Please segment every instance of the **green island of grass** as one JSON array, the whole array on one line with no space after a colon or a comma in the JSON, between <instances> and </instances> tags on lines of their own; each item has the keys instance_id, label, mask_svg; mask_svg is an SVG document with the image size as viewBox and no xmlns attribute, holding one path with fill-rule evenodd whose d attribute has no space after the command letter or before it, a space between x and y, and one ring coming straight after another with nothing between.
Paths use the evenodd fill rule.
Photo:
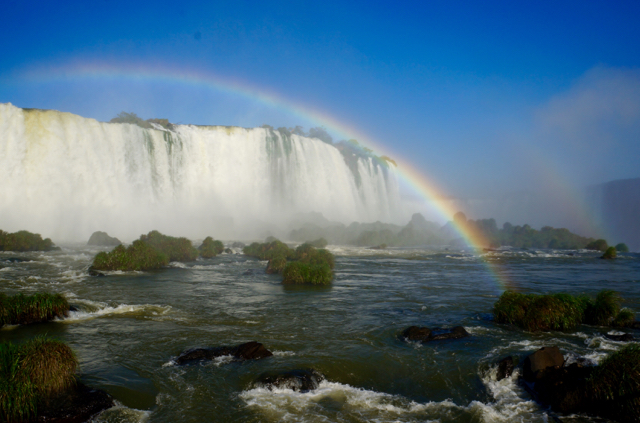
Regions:
<instances>
[{"instance_id":1,"label":"green island of grass","mask_svg":"<svg viewBox=\"0 0 640 423\"><path fill-rule=\"evenodd\" d=\"M564 331L574 329L581 324L604 326L622 327L629 326L634 320L634 314L630 309L620 309L620 296L614 291L602 290L594 300L586 296L574 296L563 293L544 295L515 293L511 291L505 291L494 305L493 311L496 322L512 324L530 332L558 330Z\"/></svg>"},{"instance_id":2,"label":"green island of grass","mask_svg":"<svg viewBox=\"0 0 640 423\"><path fill-rule=\"evenodd\" d=\"M59 318L64 317L68 314L69 309L69 305L66 299L60 294L38 293L31 295L25 295L21 293L13 296L9 296L0 293L0 327L7 325L26 324L44 322L52 320L57 317Z\"/></svg>"},{"instance_id":3,"label":"green island of grass","mask_svg":"<svg viewBox=\"0 0 640 423\"><path fill-rule=\"evenodd\" d=\"M19 231L14 233L10 233L0 230L0 251L13 251L17 252L38 251L50 251L59 249L49 238L43 239L40 234L36 234L25 231Z\"/></svg>"},{"instance_id":4,"label":"green island of grass","mask_svg":"<svg viewBox=\"0 0 640 423\"><path fill-rule=\"evenodd\" d=\"M76 382L75 373L78 362L72 350L62 342L44 337L38 337L18 346L11 343L0 343L0 421L12 422L35 421L38 410L38 404L50 397L75 386Z\"/></svg>"},{"instance_id":5,"label":"green island of grass","mask_svg":"<svg viewBox=\"0 0 640 423\"><path fill-rule=\"evenodd\" d=\"M141 240L135 240L133 244L126 248L122 245L117 246L110 252L100 252L95 257L91 268L97 270L116 271L114 270L127 271L140 271L158 269L169 264L169 257L152 246Z\"/></svg>"},{"instance_id":6,"label":"green island of grass","mask_svg":"<svg viewBox=\"0 0 640 423\"><path fill-rule=\"evenodd\" d=\"M335 265L334 255L325 249L318 249L309 243L302 244L294 250L279 240L263 243L253 243L243 249L245 255L269 261L266 269L267 273L283 273L283 284L304 284L325 285L330 284L333 277L332 270Z\"/></svg>"},{"instance_id":7,"label":"green island of grass","mask_svg":"<svg viewBox=\"0 0 640 423\"><path fill-rule=\"evenodd\" d=\"M187 238L182 237L178 238L165 235L162 234L156 230L154 230L145 235L141 235L140 240L148 244L168 256L169 261L177 261L182 262L195 261L199 254L199 252Z\"/></svg>"},{"instance_id":8,"label":"green island of grass","mask_svg":"<svg viewBox=\"0 0 640 423\"><path fill-rule=\"evenodd\" d=\"M198 248L200 256L204 258L211 258L215 257L220 254L224 251L224 246L222 242L218 240L213 240L212 237L208 237L203 241L202 245Z\"/></svg>"}]
</instances>

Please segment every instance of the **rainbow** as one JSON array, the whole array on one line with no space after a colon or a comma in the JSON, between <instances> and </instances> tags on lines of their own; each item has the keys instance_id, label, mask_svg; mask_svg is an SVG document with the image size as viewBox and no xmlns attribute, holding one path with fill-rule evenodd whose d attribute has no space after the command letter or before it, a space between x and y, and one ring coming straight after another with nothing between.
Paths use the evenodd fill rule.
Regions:
<instances>
[{"instance_id":1,"label":"rainbow","mask_svg":"<svg viewBox=\"0 0 640 423\"><path fill-rule=\"evenodd\" d=\"M402 181L422 196L445 221L451 220L456 211L447 199L447 195L443 191L423 169L419 169L408 160L395 153L391 153L384 145L356 128L347 124L328 114L308 106L293 102L273 92L237 79L219 76L213 73L199 70L176 68L164 65L120 64L97 62L76 62L58 67L51 67L32 69L22 72L15 78L27 83L37 83L76 82L80 80L92 80L137 81L179 84L196 88L204 88L224 93L240 96L283 111L307 121L321 125L347 139L356 138L359 143L372 149L378 154L392 157L397 165L397 173ZM480 249L487 246L488 242L481 235L463 224L454 222L453 227L463 240L472 248ZM486 266L497 283L499 290L512 289L513 285L495 263L485 260Z\"/></svg>"}]
</instances>

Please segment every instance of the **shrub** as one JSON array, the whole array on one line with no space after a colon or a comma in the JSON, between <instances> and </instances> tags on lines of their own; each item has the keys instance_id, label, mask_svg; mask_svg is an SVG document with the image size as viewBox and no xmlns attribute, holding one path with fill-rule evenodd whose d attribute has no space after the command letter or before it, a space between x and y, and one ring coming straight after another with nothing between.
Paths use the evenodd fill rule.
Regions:
<instances>
[{"instance_id":1,"label":"shrub","mask_svg":"<svg viewBox=\"0 0 640 423\"><path fill-rule=\"evenodd\" d=\"M328 244L327 240L324 238L320 238L306 243L316 248L325 248Z\"/></svg>"},{"instance_id":2,"label":"shrub","mask_svg":"<svg viewBox=\"0 0 640 423\"><path fill-rule=\"evenodd\" d=\"M302 284L327 285L331 283L332 278L332 274L331 270L327 264L311 264L298 261L294 261L287 264L283 272L283 284Z\"/></svg>"},{"instance_id":3,"label":"shrub","mask_svg":"<svg viewBox=\"0 0 640 423\"><path fill-rule=\"evenodd\" d=\"M145 235L141 235L140 240L150 245L159 251L167 255L170 261L178 261L183 262L196 260L199 254L198 250L196 249L188 239L183 237L179 238L164 235L155 230Z\"/></svg>"},{"instance_id":4,"label":"shrub","mask_svg":"<svg viewBox=\"0 0 640 423\"><path fill-rule=\"evenodd\" d=\"M67 389L75 385L75 373L77 366L77 360L73 352L68 346L61 342L43 337L38 337L20 345L14 345L10 343L0 343L0 421L11 422L30 421L37 415L38 402Z\"/></svg>"},{"instance_id":5,"label":"shrub","mask_svg":"<svg viewBox=\"0 0 640 423\"><path fill-rule=\"evenodd\" d=\"M205 239L200 247L198 247L200 254L203 258L211 258L216 256L224 251L224 246L222 242L218 240L214 240L210 237L205 238Z\"/></svg>"},{"instance_id":6,"label":"shrub","mask_svg":"<svg viewBox=\"0 0 640 423\"><path fill-rule=\"evenodd\" d=\"M267 267L266 272L270 274L277 273L282 273L287 263L287 258L283 255L276 255L269 259Z\"/></svg>"},{"instance_id":7,"label":"shrub","mask_svg":"<svg viewBox=\"0 0 640 423\"><path fill-rule=\"evenodd\" d=\"M0 294L0 326L8 324L25 324L43 322L49 321L57 317L61 317L66 316L69 310L69 305L66 299L60 294L39 293L27 296L23 294L18 294L14 296L8 296L4 294Z\"/></svg>"},{"instance_id":8,"label":"shrub","mask_svg":"<svg viewBox=\"0 0 640 423\"><path fill-rule=\"evenodd\" d=\"M615 259L617 256L617 252L615 248L616 247L610 246L612 247L608 247L605 252L601 257L603 259Z\"/></svg>"},{"instance_id":9,"label":"shrub","mask_svg":"<svg viewBox=\"0 0 640 423\"><path fill-rule=\"evenodd\" d=\"M33 251L49 251L58 249L49 238L43 240L40 234L36 234L25 231L19 231L14 233L10 233L0 230L0 251L14 251L18 252Z\"/></svg>"},{"instance_id":10,"label":"shrub","mask_svg":"<svg viewBox=\"0 0 640 423\"><path fill-rule=\"evenodd\" d=\"M621 421L635 421L640 414L640 344L631 344L605 358L598 367L597 365L587 381L588 390L595 401L601 402L600 408L610 413L608 417Z\"/></svg>"},{"instance_id":11,"label":"shrub","mask_svg":"<svg viewBox=\"0 0 640 423\"><path fill-rule=\"evenodd\" d=\"M499 323L505 323L514 324L528 331L570 330L575 328L582 322L588 299L564 294L543 295L523 294L505 291L494 306L495 320Z\"/></svg>"},{"instance_id":12,"label":"shrub","mask_svg":"<svg viewBox=\"0 0 640 423\"><path fill-rule=\"evenodd\" d=\"M574 296L567 294L540 295L532 294L521 294L509 291L505 291L494 305L494 316L496 322L513 324L529 331L568 330L573 329L582 323L601 326L629 326L634 321L635 315L631 310L627 309L620 310L620 297L615 291L603 290L597 296L595 301L583 296Z\"/></svg>"},{"instance_id":13,"label":"shrub","mask_svg":"<svg viewBox=\"0 0 640 423\"><path fill-rule=\"evenodd\" d=\"M629 252L629 250L628 246L624 243L620 243L615 246L616 251L621 252Z\"/></svg>"},{"instance_id":14,"label":"shrub","mask_svg":"<svg viewBox=\"0 0 640 423\"><path fill-rule=\"evenodd\" d=\"M599 239L589 243L585 246L585 249L592 250L605 251L608 247L607 241L603 239Z\"/></svg>"},{"instance_id":15,"label":"shrub","mask_svg":"<svg viewBox=\"0 0 640 423\"><path fill-rule=\"evenodd\" d=\"M590 302L586 309L584 322L591 325L602 326L610 326L620 311L620 296L615 291L609 290L602 290L597 296L595 302Z\"/></svg>"},{"instance_id":16,"label":"shrub","mask_svg":"<svg viewBox=\"0 0 640 423\"><path fill-rule=\"evenodd\" d=\"M331 270L335 267L335 259L332 253L325 249L317 249L307 243L305 243L297 247L295 251L295 255L294 259L300 261L307 263L314 264L324 264L328 265Z\"/></svg>"},{"instance_id":17,"label":"shrub","mask_svg":"<svg viewBox=\"0 0 640 423\"><path fill-rule=\"evenodd\" d=\"M273 240L273 241L260 244L255 242L243 248L243 253L249 256L258 258L261 260L269 260L272 258L285 256L288 259L294 257L295 252L282 242L278 240Z\"/></svg>"},{"instance_id":18,"label":"shrub","mask_svg":"<svg viewBox=\"0 0 640 423\"><path fill-rule=\"evenodd\" d=\"M105 252L98 253L94 259L92 266L93 269L102 270L139 271L157 269L167 265L169 262L169 257L143 241L137 240L130 246L126 248L122 245L115 248L109 253Z\"/></svg>"}]
</instances>

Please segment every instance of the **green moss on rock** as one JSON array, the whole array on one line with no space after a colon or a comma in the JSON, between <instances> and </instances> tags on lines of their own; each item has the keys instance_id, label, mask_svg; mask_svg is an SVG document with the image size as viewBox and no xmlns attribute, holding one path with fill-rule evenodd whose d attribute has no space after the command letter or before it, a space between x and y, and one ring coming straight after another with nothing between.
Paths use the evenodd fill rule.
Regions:
<instances>
[{"instance_id":1,"label":"green moss on rock","mask_svg":"<svg viewBox=\"0 0 640 423\"><path fill-rule=\"evenodd\" d=\"M36 234L25 231L19 231L14 233L10 233L0 230L0 251L14 251L18 252L33 251L49 251L58 249L49 238L43 239L40 234Z\"/></svg>"},{"instance_id":2,"label":"green moss on rock","mask_svg":"<svg viewBox=\"0 0 640 423\"><path fill-rule=\"evenodd\" d=\"M224 251L224 246L222 242L218 240L213 240L212 237L206 237L202 244L198 249L201 257L206 258L212 258L220 254Z\"/></svg>"},{"instance_id":3,"label":"green moss on rock","mask_svg":"<svg viewBox=\"0 0 640 423\"><path fill-rule=\"evenodd\" d=\"M92 264L92 268L96 270L101 270L114 271L118 270L123 271L140 271L158 269L169 264L169 256L161 252L149 244L140 240L135 240L132 245L126 248L122 245L115 248L110 252L102 252L96 255Z\"/></svg>"}]
</instances>

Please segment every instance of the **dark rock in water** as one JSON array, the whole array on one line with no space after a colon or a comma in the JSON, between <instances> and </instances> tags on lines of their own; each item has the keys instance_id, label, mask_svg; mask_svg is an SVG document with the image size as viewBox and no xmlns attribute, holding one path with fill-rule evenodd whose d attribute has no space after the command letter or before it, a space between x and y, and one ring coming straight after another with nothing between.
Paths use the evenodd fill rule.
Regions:
<instances>
[{"instance_id":1,"label":"dark rock in water","mask_svg":"<svg viewBox=\"0 0 640 423\"><path fill-rule=\"evenodd\" d=\"M545 347L528 356L524 359L523 377L529 382L533 382L543 376L544 372L547 368L562 368L564 364L564 357L557 346Z\"/></svg>"},{"instance_id":2,"label":"dark rock in water","mask_svg":"<svg viewBox=\"0 0 640 423\"><path fill-rule=\"evenodd\" d=\"M387 248L387 245L383 243L383 244L378 245L376 246L372 246L367 249L378 250L382 250Z\"/></svg>"},{"instance_id":3,"label":"dark rock in water","mask_svg":"<svg viewBox=\"0 0 640 423\"><path fill-rule=\"evenodd\" d=\"M424 327L412 326L402 331L402 337L403 337L410 341L428 341L431 334L431 329Z\"/></svg>"},{"instance_id":4,"label":"dark rock in water","mask_svg":"<svg viewBox=\"0 0 640 423\"><path fill-rule=\"evenodd\" d=\"M232 248L244 248L246 245L244 243L240 242L233 242L231 245Z\"/></svg>"},{"instance_id":5,"label":"dark rock in water","mask_svg":"<svg viewBox=\"0 0 640 423\"><path fill-rule=\"evenodd\" d=\"M79 308L74 305L70 305L69 307L69 311L71 311L75 312L79 311Z\"/></svg>"},{"instance_id":6,"label":"dark rock in water","mask_svg":"<svg viewBox=\"0 0 640 423\"><path fill-rule=\"evenodd\" d=\"M510 377L512 375L514 367L514 360L512 356L508 356L500 361L498 365L497 376L497 380L499 381L506 378Z\"/></svg>"},{"instance_id":7,"label":"dark rock in water","mask_svg":"<svg viewBox=\"0 0 640 423\"><path fill-rule=\"evenodd\" d=\"M112 397L104 391L90 388L79 382L76 387L70 390L41 402L38 406L38 416L34 421L48 423L79 423L88 421L94 415L115 405Z\"/></svg>"},{"instance_id":8,"label":"dark rock in water","mask_svg":"<svg viewBox=\"0 0 640 423\"><path fill-rule=\"evenodd\" d=\"M629 327L633 329L640 329L640 321L635 321L628 326Z\"/></svg>"},{"instance_id":9,"label":"dark rock in water","mask_svg":"<svg viewBox=\"0 0 640 423\"><path fill-rule=\"evenodd\" d=\"M218 357L225 356L232 356L238 360L245 360L260 359L274 355L270 351L265 348L263 344L253 341L233 347L223 346L224 347L206 348L198 348L187 350L175 359L176 364L184 364L190 361L199 360L211 360Z\"/></svg>"},{"instance_id":10,"label":"dark rock in water","mask_svg":"<svg viewBox=\"0 0 640 423\"><path fill-rule=\"evenodd\" d=\"M19 263L31 261L31 260L27 258L13 257L9 257L7 258L6 258L2 261L13 263Z\"/></svg>"},{"instance_id":11,"label":"dark rock in water","mask_svg":"<svg viewBox=\"0 0 640 423\"><path fill-rule=\"evenodd\" d=\"M402 336L408 340L413 341L427 342L439 340L456 339L468 337L469 333L461 326L457 326L451 329L447 329L437 328L431 329L424 327L412 326L403 331Z\"/></svg>"},{"instance_id":12,"label":"dark rock in water","mask_svg":"<svg viewBox=\"0 0 640 423\"><path fill-rule=\"evenodd\" d=\"M533 394L539 402L550 405L552 410L566 414L579 413L593 413L592 408L593 404L590 400L587 388L587 380L593 371L593 367L589 367L583 366L577 363L564 367L550 366L538 372L538 378L533 385Z\"/></svg>"},{"instance_id":13,"label":"dark rock in water","mask_svg":"<svg viewBox=\"0 0 640 423\"><path fill-rule=\"evenodd\" d=\"M634 336L630 334L616 335L605 334L604 337L611 340L621 342L630 342L634 340Z\"/></svg>"},{"instance_id":14,"label":"dark rock in water","mask_svg":"<svg viewBox=\"0 0 640 423\"><path fill-rule=\"evenodd\" d=\"M99 246L117 246L121 244L121 241L114 237L110 237L107 233L99 231L95 231L91 236L86 245Z\"/></svg>"},{"instance_id":15,"label":"dark rock in water","mask_svg":"<svg viewBox=\"0 0 640 423\"><path fill-rule=\"evenodd\" d=\"M233 251L229 248L227 248L223 251L228 254L233 254Z\"/></svg>"},{"instance_id":16,"label":"dark rock in water","mask_svg":"<svg viewBox=\"0 0 640 423\"><path fill-rule=\"evenodd\" d=\"M259 387L264 387L270 389L290 389L297 392L306 392L318 388L321 381L325 379L323 375L314 369L298 369L282 372L269 372L261 374L254 384Z\"/></svg>"},{"instance_id":17,"label":"dark rock in water","mask_svg":"<svg viewBox=\"0 0 640 423\"><path fill-rule=\"evenodd\" d=\"M94 268L89 268L88 272L90 276L97 277L104 277L107 276L103 273L99 271L92 269Z\"/></svg>"},{"instance_id":18,"label":"dark rock in water","mask_svg":"<svg viewBox=\"0 0 640 423\"><path fill-rule=\"evenodd\" d=\"M253 269L249 269L244 272L243 271L243 275L252 275L254 274L254 270Z\"/></svg>"}]
</instances>

